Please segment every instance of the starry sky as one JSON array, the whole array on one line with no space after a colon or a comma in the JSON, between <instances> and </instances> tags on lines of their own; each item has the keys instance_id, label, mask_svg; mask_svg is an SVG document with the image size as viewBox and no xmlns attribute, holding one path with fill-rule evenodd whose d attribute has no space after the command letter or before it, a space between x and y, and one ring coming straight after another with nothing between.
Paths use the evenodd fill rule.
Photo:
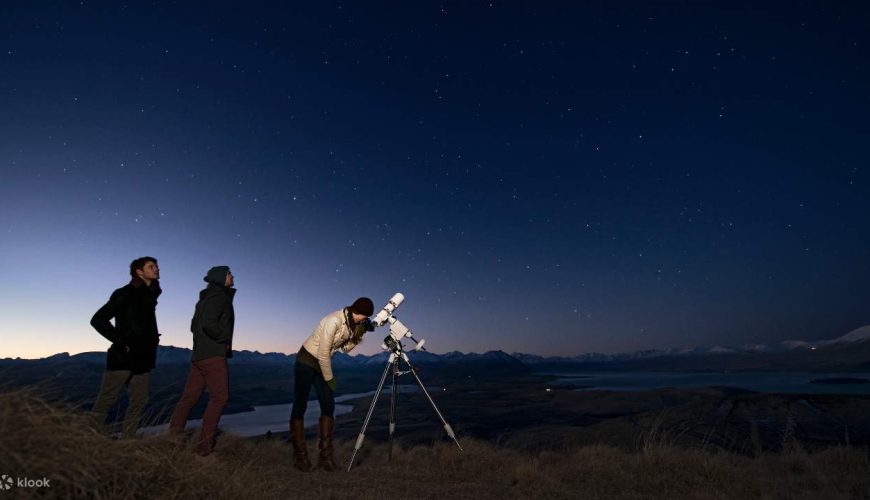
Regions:
<instances>
[{"instance_id":1,"label":"starry sky","mask_svg":"<svg viewBox=\"0 0 870 500\"><path fill-rule=\"evenodd\" d=\"M90 317L128 277L130 260L146 254L159 259L163 291L157 311L163 344L190 347L189 319L207 268L227 264L236 275L236 348L294 353L322 316L366 294L380 307L396 291L407 296L397 314L433 352L502 350L557 355L693 346L734 345L836 337L870 322L870 124L870 5L854 2L714 2L352 2L83 2L5 2L0 9L0 277L0 357L37 357L104 349L109 345L88 324ZM385 331L378 330L356 352L375 354Z\"/></svg>"}]
</instances>

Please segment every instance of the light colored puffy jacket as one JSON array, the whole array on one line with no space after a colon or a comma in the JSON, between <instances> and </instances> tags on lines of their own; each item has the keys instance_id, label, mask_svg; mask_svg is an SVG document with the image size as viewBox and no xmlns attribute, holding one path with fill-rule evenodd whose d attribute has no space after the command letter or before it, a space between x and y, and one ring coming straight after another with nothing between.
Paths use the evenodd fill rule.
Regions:
<instances>
[{"instance_id":1,"label":"light colored puffy jacket","mask_svg":"<svg viewBox=\"0 0 870 500\"><path fill-rule=\"evenodd\" d=\"M329 314L322 319L310 337L304 342L303 346L306 350L317 358L324 380L328 381L334 378L331 365L331 356L340 349L346 353L351 351L358 343L351 340L353 334L346 321L346 311L343 309Z\"/></svg>"}]
</instances>

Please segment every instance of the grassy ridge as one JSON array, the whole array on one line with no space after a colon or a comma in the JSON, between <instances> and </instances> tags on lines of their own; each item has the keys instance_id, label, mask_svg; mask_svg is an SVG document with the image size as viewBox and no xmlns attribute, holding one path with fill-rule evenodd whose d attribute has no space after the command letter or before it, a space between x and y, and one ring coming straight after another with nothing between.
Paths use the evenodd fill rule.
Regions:
<instances>
[{"instance_id":1,"label":"grassy ridge","mask_svg":"<svg viewBox=\"0 0 870 500\"><path fill-rule=\"evenodd\" d=\"M795 447L786 452L755 457L671 447L664 444L651 445L636 453L600 445L569 447L563 450L530 453L463 438L461 454L452 442L395 449L392 462L388 462L385 445L367 442L360 454L360 462L351 473L299 472L292 468L290 447L281 440L247 440L228 435L221 436L215 455L203 459L192 453L191 444L177 444L163 437L115 441L96 431L84 413L52 406L28 390L0 393L0 473L13 477L50 478L50 488L0 491L0 497L19 498L35 497L116 499L151 498L461 498L627 498L710 498L831 499L870 498L870 463L866 448L835 447L810 455ZM337 442L337 460L349 458L353 442ZM314 436L309 437L309 453L317 452Z\"/></svg>"}]
</instances>

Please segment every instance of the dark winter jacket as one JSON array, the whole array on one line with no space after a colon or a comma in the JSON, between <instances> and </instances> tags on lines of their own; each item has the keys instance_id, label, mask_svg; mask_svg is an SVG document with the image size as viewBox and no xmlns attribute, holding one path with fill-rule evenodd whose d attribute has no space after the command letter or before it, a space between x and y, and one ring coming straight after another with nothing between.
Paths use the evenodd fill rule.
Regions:
<instances>
[{"instance_id":1,"label":"dark winter jacket","mask_svg":"<svg viewBox=\"0 0 870 500\"><path fill-rule=\"evenodd\" d=\"M228 358L232 357L232 342L234 327L234 315L233 300L236 290L231 288L213 283L209 283L206 289L200 291L200 298L196 305L194 315L191 322L191 331L193 335L193 344L192 361L196 361L217 356Z\"/></svg>"},{"instance_id":2,"label":"dark winter jacket","mask_svg":"<svg viewBox=\"0 0 870 500\"><path fill-rule=\"evenodd\" d=\"M129 370L136 374L146 373L155 367L156 353L160 335L157 326L155 312L158 297L162 292L156 279L150 286L136 276L125 286L114 291L108 302L95 313L91 320L91 324L98 332L112 343L107 354L107 370ZM114 325L109 321L114 318Z\"/></svg>"}]
</instances>

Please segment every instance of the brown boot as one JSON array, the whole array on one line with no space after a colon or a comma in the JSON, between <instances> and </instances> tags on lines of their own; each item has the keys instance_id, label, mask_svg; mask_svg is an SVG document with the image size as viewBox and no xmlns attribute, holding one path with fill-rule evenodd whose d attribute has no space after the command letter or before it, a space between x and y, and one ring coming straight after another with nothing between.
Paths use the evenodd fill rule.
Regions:
<instances>
[{"instance_id":1,"label":"brown boot","mask_svg":"<svg viewBox=\"0 0 870 500\"><path fill-rule=\"evenodd\" d=\"M318 467L327 471L336 471L338 467L333 458L333 440L334 418L327 416L321 416L319 422L319 452Z\"/></svg>"},{"instance_id":2,"label":"brown boot","mask_svg":"<svg viewBox=\"0 0 870 500\"><path fill-rule=\"evenodd\" d=\"M308 472L312 470L312 465L308 457L304 433L304 423L303 419L290 419L291 440L294 452L294 467L304 472Z\"/></svg>"}]
</instances>

